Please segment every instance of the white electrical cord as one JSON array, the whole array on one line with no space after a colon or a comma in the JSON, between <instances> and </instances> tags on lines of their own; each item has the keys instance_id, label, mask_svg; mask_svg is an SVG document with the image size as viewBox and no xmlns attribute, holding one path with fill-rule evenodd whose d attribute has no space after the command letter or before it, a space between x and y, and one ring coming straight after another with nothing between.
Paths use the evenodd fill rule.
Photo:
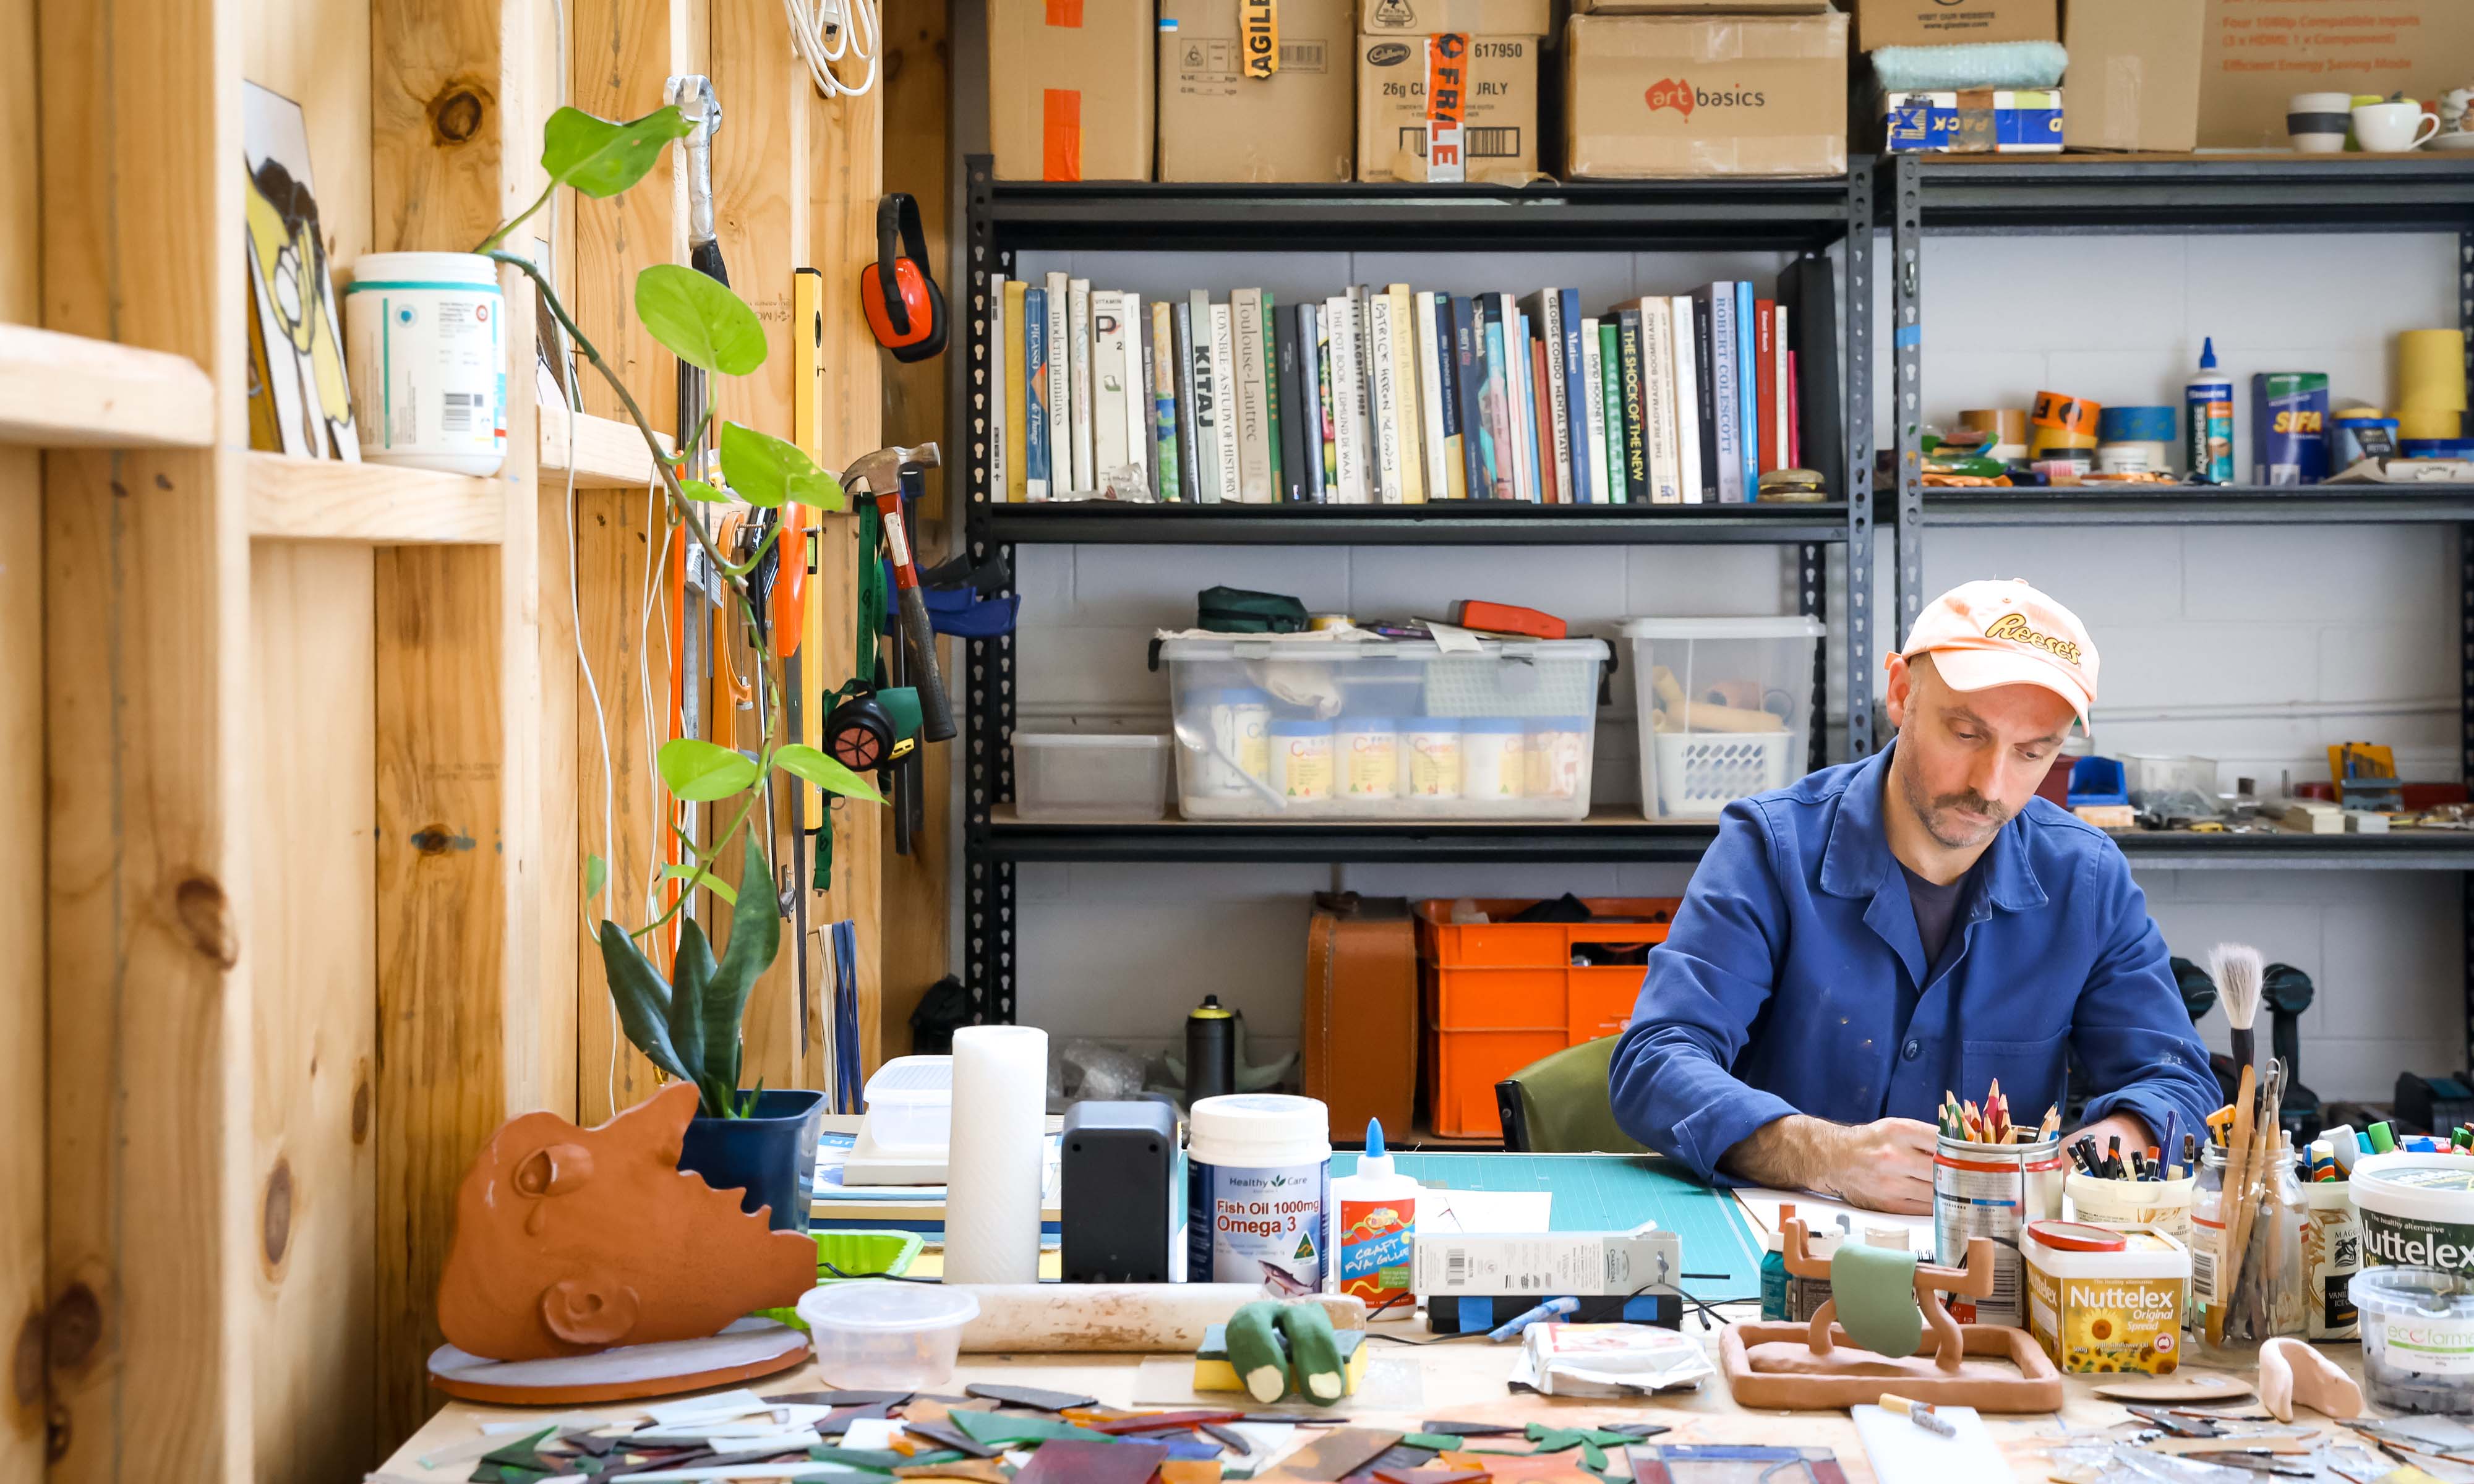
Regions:
<instances>
[{"instance_id":1,"label":"white electrical cord","mask_svg":"<svg viewBox=\"0 0 2474 1484\"><path fill-rule=\"evenodd\" d=\"M880 0L783 0L794 52L805 61L819 92L828 99L843 96L858 97L872 91L877 82L882 27L879 11ZM845 80L836 65L846 61L864 64L864 73L855 84Z\"/></svg>"}]
</instances>

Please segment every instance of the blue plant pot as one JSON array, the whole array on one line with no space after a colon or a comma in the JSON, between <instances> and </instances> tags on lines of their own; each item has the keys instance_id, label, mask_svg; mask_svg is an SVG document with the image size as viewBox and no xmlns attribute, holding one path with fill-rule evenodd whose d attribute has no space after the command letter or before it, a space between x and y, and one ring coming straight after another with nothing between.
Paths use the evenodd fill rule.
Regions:
<instances>
[{"instance_id":1,"label":"blue plant pot","mask_svg":"<svg viewBox=\"0 0 2474 1484\"><path fill-rule=\"evenodd\" d=\"M772 1089L757 1094L751 1117L736 1118L693 1117L684 1137L678 1168L700 1175L715 1189L742 1191L741 1209L750 1213L768 1207L772 1230L806 1233L810 1227L818 1119L824 1107L824 1092L811 1089Z\"/></svg>"}]
</instances>

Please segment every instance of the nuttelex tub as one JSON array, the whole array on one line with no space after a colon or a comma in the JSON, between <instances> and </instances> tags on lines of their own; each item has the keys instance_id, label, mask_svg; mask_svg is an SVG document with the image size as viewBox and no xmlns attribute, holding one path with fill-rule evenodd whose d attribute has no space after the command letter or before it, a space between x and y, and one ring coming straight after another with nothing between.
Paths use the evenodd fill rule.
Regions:
<instances>
[{"instance_id":1,"label":"nuttelex tub","mask_svg":"<svg viewBox=\"0 0 2474 1484\"><path fill-rule=\"evenodd\" d=\"M2393 1153L2362 1160L2354 1166L2349 1186L2362 1223L2363 1267L2425 1267L2474 1280L2474 1159L2462 1155Z\"/></svg>"},{"instance_id":2,"label":"nuttelex tub","mask_svg":"<svg viewBox=\"0 0 2474 1484\"><path fill-rule=\"evenodd\" d=\"M2181 1355L2181 1320L2186 1306L2191 1268L2189 1252L2178 1240L2153 1226L2104 1227L2075 1222L2030 1221L2021 1245L2026 1274L2029 1331L2060 1370L2075 1374L2143 1373L2162 1376L2177 1370Z\"/></svg>"}]
</instances>

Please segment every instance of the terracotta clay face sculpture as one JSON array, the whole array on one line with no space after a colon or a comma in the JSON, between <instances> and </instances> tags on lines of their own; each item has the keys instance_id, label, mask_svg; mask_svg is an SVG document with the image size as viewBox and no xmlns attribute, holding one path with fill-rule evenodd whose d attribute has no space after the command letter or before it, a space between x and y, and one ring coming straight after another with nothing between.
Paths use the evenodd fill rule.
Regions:
<instances>
[{"instance_id":1,"label":"terracotta clay face sculpture","mask_svg":"<svg viewBox=\"0 0 2474 1484\"><path fill-rule=\"evenodd\" d=\"M721 1192L676 1167L685 1130L698 1106L697 1089L682 1082L589 1131L546 1112L524 1113L506 1122L482 1148L458 1190L453 1235L440 1289L439 1321L449 1342L474 1355L507 1361L586 1354L608 1347L707 1337L754 1308L790 1305L816 1281L816 1249L806 1234L770 1232L764 1216L741 1213L738 1191Z\"/></svg>"}]
</instances>

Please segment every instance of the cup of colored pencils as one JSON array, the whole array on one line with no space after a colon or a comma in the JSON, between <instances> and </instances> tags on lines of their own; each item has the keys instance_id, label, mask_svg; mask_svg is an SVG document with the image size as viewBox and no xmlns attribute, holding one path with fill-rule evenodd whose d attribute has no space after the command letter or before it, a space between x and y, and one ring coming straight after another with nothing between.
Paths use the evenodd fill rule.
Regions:
<instances>
[{"instance_id":1,"label":"cup of colored pencils","mask_svg":"<svg viewBox=\"0 0 2474 1484\"><path fill-rule=\"evenodd\" d=\"M2050 1141L2058 1136L2060 1119L2057 1106L2050 1106L2038 1126L2020 1126L2013 1123L2008 1099L1994 1079L1981 1105L1961 1099L1953 1092L1946 1090L1938 1120L1940 1136L1947 1139L1984 1145L2027 1145Z\"/></svg>"}]
</instances>

